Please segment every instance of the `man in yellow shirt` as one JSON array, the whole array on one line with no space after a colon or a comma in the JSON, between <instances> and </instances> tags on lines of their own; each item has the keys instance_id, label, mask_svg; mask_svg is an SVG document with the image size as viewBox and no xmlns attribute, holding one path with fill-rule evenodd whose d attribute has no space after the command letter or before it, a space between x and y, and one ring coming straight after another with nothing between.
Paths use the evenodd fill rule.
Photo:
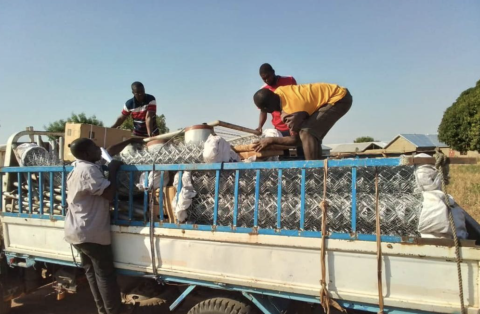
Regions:
<instances>
[{"instance_id":1,"label":"man in yellow shirt","mask_svg":"<svg viewBox=\"0 0 480 314\"><path fill-rule=\"evenodd\" d=\"M348 89L335 84L321 83L314 84L292 85L279 87L273 92L267 89L262 89L256 92L254 96L254 101L257 107L261 110L268 113L275 111L281 111L281 116L284 123L289 127L291 136L280 138L263 138L256 143L256 151L260 151L273 144L296 146L301 142L305 155L306 160L316 160L321 158L321 146L323 139L328 132L339 119L348 112L351 107L353 99Z\"/></svg>"}]
</instances>

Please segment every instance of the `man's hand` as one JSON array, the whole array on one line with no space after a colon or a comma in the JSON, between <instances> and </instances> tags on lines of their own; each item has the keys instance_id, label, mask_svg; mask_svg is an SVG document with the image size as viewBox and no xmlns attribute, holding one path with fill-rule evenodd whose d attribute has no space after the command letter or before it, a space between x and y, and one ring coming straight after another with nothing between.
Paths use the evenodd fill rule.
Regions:
<instances>
[{"instance_id":1,"label":"man's hand","mask_svg":"<svg viewBox=\"0 0 480 314\"><path fill-rule=\"evenodd\" d=\"M258 141L253 143L253 147L256 152L259 152L263 150L268 146L272 144L273 142L272 138L263 138L259 140Z\"/></svg>"},{"instance_id":2,"label":"man's hand","mask_svg":"<svg viewBox=\"0 0 480 314\"><path fill-rule=\"evenodd\" d=\"M257 127L259 128L254 129L261 134L262 132L262 127Z\"/></svg>"}]
</instances>

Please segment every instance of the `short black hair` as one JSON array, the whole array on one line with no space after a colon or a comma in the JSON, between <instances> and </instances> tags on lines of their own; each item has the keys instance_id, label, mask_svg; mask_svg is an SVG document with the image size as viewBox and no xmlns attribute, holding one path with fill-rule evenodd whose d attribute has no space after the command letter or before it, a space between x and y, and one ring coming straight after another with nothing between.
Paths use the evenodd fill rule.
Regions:
<instances>
[{"instance_id":1,"label":"short black hair","mask_svg":"<svg viewBox=\"0 0 480 314\"><path fill-rule=\"evenodd\" d=\"M259 73L274 72L274 70L272 66L268 63L265 63L260 66Z\"/></svg>"},{"instance_id":2,"label":"short black hair","mask_svg":"<svg viewBox=\"0 0 480 314\"><path fill-rule=\"evenodd\" d=\"M95 144L91 139L85 138L80 138L75 140L69 145L71 152L74 157L78 159L82 159L83 158L90 147L90 146Z\"/></svg>"},{"instance_id":3,"label":"short black hair","mask_svg":"<svg viewBox=\"0 0 480 314\"><path fill-rule=\"evenodd\" d=\"M271 90L264 88L262 88L255 93L253 98L254 100L255 105L256 104L258 108L263 109L267 106L270 100L273 96L274 94Z\"/></svg>"},{"instance_id":4,"label":"short black hair","mask_svg":"<svg viewBox=\"0 0 480 314\"><path fill-rule=\"evenodd\" d=\"M144 86L141 82L137 81L133 82L131 85L132 90L133 88L134 87L138 87L136 88L140 87L144 88Z\"/></svg>"}]
</instances>

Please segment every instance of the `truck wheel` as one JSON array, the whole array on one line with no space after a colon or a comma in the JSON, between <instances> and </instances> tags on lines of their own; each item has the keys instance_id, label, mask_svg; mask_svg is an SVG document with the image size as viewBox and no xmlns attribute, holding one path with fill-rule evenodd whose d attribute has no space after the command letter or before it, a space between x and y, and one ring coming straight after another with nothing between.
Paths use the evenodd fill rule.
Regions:
<instances>
[{"instance_id":1,"label":"truck wheel","mask_svg":"<svg viewBox=\"0 0 480 314\"><path fill-rule=\"evenodd\" d=\"M187 314L251 314L252 312L250 305L237 300L226 298L211 298L203 301L194 306Z\"/></svg>"}]
</instances>

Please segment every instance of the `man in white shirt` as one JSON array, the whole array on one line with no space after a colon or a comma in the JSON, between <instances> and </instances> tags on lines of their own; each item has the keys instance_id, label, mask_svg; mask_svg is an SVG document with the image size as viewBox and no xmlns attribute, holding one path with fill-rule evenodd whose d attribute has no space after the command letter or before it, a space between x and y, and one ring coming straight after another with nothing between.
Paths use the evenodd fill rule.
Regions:
<instances>
[{"instance_id":1,"label":"man in white shirt","mask_svg":"<svg viewBox=\"0 0 480 314\"><path fill-rule=\"evenodd\" d=\"M82 262L99 314L116 314L128 312L132 309L122 308L120 289L116 280L111 243L110 218L110 203L114 198L116 187L116 174L122 163L114 159L109 165L109 178L105 178L100 166L95 164L101 157L101 150L94 142L86 138L81 138L74 141L70 146L71 151L77 160L74 164L74 168L68 177L67 182L68 197L67 195L68 210L65 220L65 240L74 246L80 254Z\"/></svg>"}]
</instances>

